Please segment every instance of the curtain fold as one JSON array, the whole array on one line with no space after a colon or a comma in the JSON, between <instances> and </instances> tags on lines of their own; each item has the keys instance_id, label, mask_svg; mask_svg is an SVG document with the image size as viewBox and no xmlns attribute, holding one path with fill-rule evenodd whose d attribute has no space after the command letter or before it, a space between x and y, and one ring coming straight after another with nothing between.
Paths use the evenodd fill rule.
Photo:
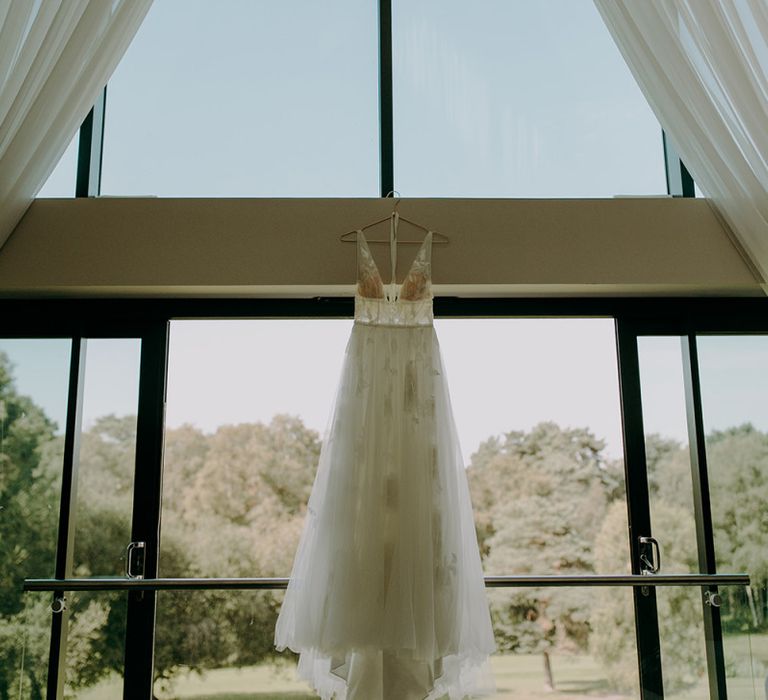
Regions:
<instances>
[{"instance_id":1,"label":"curtain fold","mask_svg":"<svg viewBox=\"0 0 768 700\"><path fill-rule=\"evenodd\" d=\"M703 193L710 198L761 276L763 284L768 280L768 3L764 0L593 0L651 107Z\"/></svg>"},{"instance_id":2,"label":"curtain fold","mask_svg":"<svg viewBox=\"0 0 768 700\"><path fill-rule=\"evenodd\" d=\"M4 243L50 174L128 47L151 5L151 0L0 0L0 247Z\"/></svg>"}]
</instances>

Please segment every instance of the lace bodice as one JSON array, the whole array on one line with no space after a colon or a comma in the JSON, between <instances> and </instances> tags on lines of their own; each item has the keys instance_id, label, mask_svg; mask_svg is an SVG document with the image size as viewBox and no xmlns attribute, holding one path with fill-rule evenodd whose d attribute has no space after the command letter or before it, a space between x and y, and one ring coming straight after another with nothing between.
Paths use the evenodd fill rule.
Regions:
<instances>
[{"instance_id":1,"label":"lace bodice","mask_svg":"<svg viewBox=\"0 0 768 700\"><path fill-rule=\"evenodd\" d=\"M357 230L358 271L355 301L355 322L371 325L400 326L408 327L417 326L431 326L433 322L431 281L431 252L432 232L428 232L402 283L397 285L396 278L397 236L398 214L393 214L390 236L390 249L392 272L392 282L385 286L364 234L361 230Z\"/></svg>"}]
</instances>

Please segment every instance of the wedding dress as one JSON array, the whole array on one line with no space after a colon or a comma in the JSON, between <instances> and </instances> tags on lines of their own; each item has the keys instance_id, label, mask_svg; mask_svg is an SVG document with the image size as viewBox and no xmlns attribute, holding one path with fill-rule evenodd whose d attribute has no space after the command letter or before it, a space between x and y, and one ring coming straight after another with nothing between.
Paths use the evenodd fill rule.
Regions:
<instances>
[{"instance_id":1,"label":"wedding dress","mask_svg":"<svg viewBox=\"0 0 768 700\"><path fill-rule=\"evenodd\" d=\"M276 647L301 653L297 672L326 700L431 700L448 697L453 700L495 691L487 658L495 649L466 477L433 322L431 282L431 232L427 235L400 288L395 283L398 216L394 213L391 224L392 284L386 290L362 231L358 231L358 274L354 325L347 348L335 406L323 445L304 527L275 634Z\"/></svg>"}]
</instances>

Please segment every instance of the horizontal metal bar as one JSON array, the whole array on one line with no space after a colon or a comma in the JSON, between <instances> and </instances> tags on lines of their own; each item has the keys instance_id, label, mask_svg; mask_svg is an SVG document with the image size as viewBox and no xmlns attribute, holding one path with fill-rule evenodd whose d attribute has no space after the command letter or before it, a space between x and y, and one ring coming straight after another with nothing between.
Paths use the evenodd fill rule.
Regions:
<instances>
[{"instance_id":1,"label":"horizontal metal bar","mask_svg":"<svg viewBox=\"0 0 768 700\"><path fill-rule=\"evenodd\" d=\"M748 574L740 573L736 574L717 574L713 575L693 574L614 575L556 576L511 576L485 577L486 587L600 587L623 586L637 587L648 586L701 586L724 585L750 585L750 578Z\"/></svg>"},{"instance_id":2,"label":"horizontal metal bar","mask_svg":"<svg viewBox=\"0 0 768 700\"><path fill-rule=\"evenodd\" d=\"M176 578L132 579L116 578L26 579L24 583L24 591L102 591L125 590L249 590L253 589L274 590L287 588L289 578ZM493 588L542 587L678 586L750 585L749 574L704 574L635 575L491 576L485 577L485 586Z\"/></svg>"}]
</instances>

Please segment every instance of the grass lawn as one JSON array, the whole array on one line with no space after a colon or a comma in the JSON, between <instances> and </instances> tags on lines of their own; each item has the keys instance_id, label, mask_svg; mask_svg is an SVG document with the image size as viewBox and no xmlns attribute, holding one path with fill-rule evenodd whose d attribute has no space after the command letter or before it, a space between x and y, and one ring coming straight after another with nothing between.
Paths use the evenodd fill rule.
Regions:
<instances>
[{"instance_id":1,"label":"grass lawn","mask_svg":"<svg viewBox=\"0 0 768 700\"><path fill-rule=\"evenodd\" d=\"M588 655L552 655L552 668L557 688L554 693L544 689L543 661L540 655L500 655L491 659L497 686L496 700L581 700L587 698L609 700L628 700L637 694L624 695L610 690L598 663ZM241 669L216 669L201 675L193 673L178 675L168 692L157 693L160 700L310 700L317 698L304 684L296 680L293 667L276 667L271 664ZM768 636L754 637L738 636L725 638L726 657L730 662L728 685L730 698L735 700L752 699L756 690L762 692L763 679L768 669ZM114 678L78 693L77 700L117 700L123 696L120 679ZM667 695L668 700L704 700L709 697L706 677L700 683L682 692ZM748 662L751 649L753 664Z\"/></svg>"},{"instance_id":2,"label":"grass lawn","mask_svg":"<svg viewBox=\"0 0 768 700\"><path fill-rule=\"evenodd\" d=\"M543 661L541 655L507 655L492 658L492 663L498 691L495 697L499 700L577 700L583 698L614 698L618 700L630 697L610 693L597 663L586 655L552 657L553 671L558 688L554 694L544 689ZM207 672L202 676L194 673L178 675L170 692L158 693L160 700L313 700L317 697L303 684L296 680L293 668L277 668L271 665L237 669L220 669ZM77 700L109 700L121 698L121 685L118 678L79 692Z\"/></svg>"}]
</instances>

